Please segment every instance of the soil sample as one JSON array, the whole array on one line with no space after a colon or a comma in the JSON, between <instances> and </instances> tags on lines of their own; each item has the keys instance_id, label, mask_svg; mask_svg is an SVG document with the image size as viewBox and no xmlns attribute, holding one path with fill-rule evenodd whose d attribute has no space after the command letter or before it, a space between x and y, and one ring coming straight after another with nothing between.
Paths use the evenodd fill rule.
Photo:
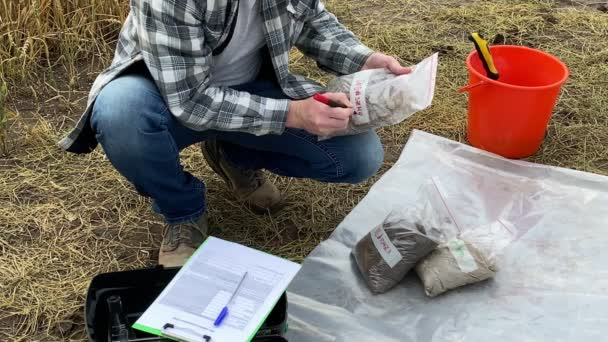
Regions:
<instances>
[{"instance_id":1,"label":"soil sample","mask_svg":"<svg viewBox=\"0 0 608 342\"><path fill-rule=\"evenodd\" d=\"M359 269L371 291L375 293L382 293L388 291L404 278L407 273L414 267L417 262L437 247L438 243L426 234L424 227L404 219L389 218L362 238L352 250Z\"/></svg>"},{"instance_id":2,"label":"soil sample","mask_svg":"<svg viewBox=\"0 0 608 342\"><path fill-rule=\"evenodd\" d=\"M367 72L369 78L364 100L367 106L368 115L364 117L359 113L353 117L353 122L356 126L369 128L381 125L391 124L394 120L391 120L392 112L398 110L415 112L416 110L408 99L412 96L404 89L400 89L398 83L394 82L386 82L393 80L397 77L389 71L385 69L379 69ZM332 92L341 92L349 94L353 84L357 79L355 75L332 79L328 84L327 89Z\"/></svg>"},{"instance_id":3,"label":"soil sample","mask_svg":"<svg viewBox=\"0 0 608 342\"><path fill-rule=\"evenodd\" d=\"M354 113L349 122L347 129L336 135L351 135L366 132L371 129L398 124L415 113L430 106L433 98L437 65L437 54L424 60L414 67L411 74L398 76L386 69L380 69L366 70L332 79L328 84L326 90L330 92L341 92L347 95L354 107ZM324 136L321 140L329 138L331 136Z\"/></svg>"},{"instance_id":4,"label":"soil sample","mask_svg":"<svg viewBox=\"0 0 608 342\"><path fill-rule=\"evenodd\" d=\"M418 263L415 268L416 272L423 283L426 295L430 297L433 297L452 289L466 285L476 283L487 279L493 277L496 271L495 265L478 249L474 245L459 239L453 239L448 242L439 246L432 252Z\"/></svg>"}]
</instances>

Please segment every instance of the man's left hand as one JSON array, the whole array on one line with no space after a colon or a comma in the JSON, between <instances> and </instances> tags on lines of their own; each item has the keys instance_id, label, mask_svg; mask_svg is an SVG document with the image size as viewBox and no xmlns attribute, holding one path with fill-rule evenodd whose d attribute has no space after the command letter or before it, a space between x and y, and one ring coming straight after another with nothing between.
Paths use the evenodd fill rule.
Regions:
<instances>
[{"instance_id":1,"label":"man's left hand","mask_svg":"<svg viewBox=\"0 0 608 342\"><path fill-rule=\"evenodd\" d=\"M380 53L373 53L366 61L362 69L362 70L375 69L385 68L392 72L393 74L397 75L401 75L410 73L412 69L405 67L401 66L399 62L393 57Z\"/></svg>"}]
</instances>

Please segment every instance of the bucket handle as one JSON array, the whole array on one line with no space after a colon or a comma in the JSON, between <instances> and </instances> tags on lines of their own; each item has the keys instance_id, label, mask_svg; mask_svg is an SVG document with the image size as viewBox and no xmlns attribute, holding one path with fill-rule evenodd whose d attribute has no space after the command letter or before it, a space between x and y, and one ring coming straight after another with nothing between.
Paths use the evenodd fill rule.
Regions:
<instances>
[{"instance_id":1,"label":"bucket handle","mask_svg":"<svg viewBox=\"0 0 608 342\"><path fill-rule=\"evenodd\" d=\"M483 80L476 83L468 85L463 87L458 90L459 93L463 93L471 90L472 89L485 84L487 83L487 82Z\"/></svg>"}]
</instances>

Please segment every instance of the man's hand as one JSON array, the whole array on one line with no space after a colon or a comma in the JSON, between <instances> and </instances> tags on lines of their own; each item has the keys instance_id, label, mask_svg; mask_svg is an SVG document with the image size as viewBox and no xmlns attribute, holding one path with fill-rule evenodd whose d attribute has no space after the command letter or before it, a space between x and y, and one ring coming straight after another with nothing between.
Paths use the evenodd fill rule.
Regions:
<instances>
[{"instance_id":1,"label":"man's hand","mask_svg":"<svg viewBox=\"0 0 608 342\"><path fill-rule=\"evenodd\" d=\"M393 57L379 53L373 53L366 61L362 69L363 70L384 68L390 70L393 74L400 75L411 73L411 69L406 67L402 67L398 61Z\"/></svg>"},{"instance_id":2,"label":"man's hand","mask_svg":"<svg viewBox=\"0 0 608 342\"><path fill-rule=\"evenodd\" d=\"M342 93L324 93L323 95L333 100L338 101L348 106L350 108L333 108L317 101L312 98L296 101L291 101L287 118L286 127L293 128L303 129L312 134L320 136L325 136L344 131L347 127L349 120L353 113L352 105L346 95Z\"/></svg>"}]
</instances>

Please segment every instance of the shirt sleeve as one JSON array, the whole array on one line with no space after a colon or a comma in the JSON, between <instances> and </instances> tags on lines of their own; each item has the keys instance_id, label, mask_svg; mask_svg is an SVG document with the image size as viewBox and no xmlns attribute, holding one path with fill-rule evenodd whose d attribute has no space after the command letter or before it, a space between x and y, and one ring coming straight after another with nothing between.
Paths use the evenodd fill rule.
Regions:
<instances>
[{"instance_id":1,"label":"shirt sleeve","mask_svg":"<svg viewBox=\"0 0 608 342\"><path fill-rule=\"evenodd\" d=\"M374 52L359 41L353 33L340 23L334 15L326 10L322 2L319 0L313 15L307 19L301 33L296 42L296 46L305 54L316 60L320 66L339 74L349 74L360 71L368 57Z\"/></svg>"},{"instance_id":2,"label":"shirt sleeve","mask_svg":"<svg viewBox=\"0 0 608 342\"><path fill-rule=\"evenodd\" d=\"M198 131L206 130L237 131L258 135L271 134L281 134L284 130L290 100L265 98L244 92L240 92L227 87L210 87L210 68L212 60L212 52L205 42L204 34L203 11L206 7L204 0L142 0L139 4L135 14L138 19L138 35L144 60L170 111L185 126Z\"/></svg>"}]
</instances>

